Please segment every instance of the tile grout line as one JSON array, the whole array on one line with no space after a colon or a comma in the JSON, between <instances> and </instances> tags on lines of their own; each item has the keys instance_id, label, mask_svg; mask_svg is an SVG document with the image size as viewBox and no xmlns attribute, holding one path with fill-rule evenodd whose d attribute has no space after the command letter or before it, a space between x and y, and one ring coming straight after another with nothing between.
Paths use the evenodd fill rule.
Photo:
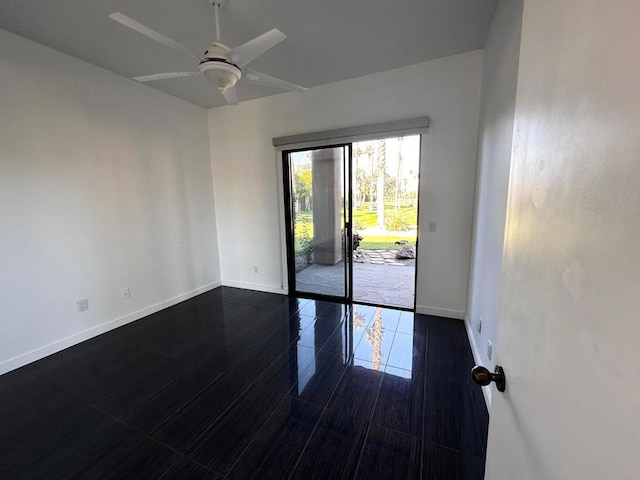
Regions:
<instances>
[{"instance_id":1,"label":"tile grout line","mask_svg":"<svg viewBox=\"0 0 640 480\"><path fill-rule=\"evenodd\" d=\"M197 437L185 451L185 455L188 455L193 449L208 432L212 430L214 426L218 424L230 410L232 408L238 403L240 399L250 388L254 386L261 375L248 384L248 386L238 394L234 400L218 417L211 425ZM235 362L229 365L214 382L220 378L220 376L224 375L229 369L247 355L263 341L261 341L243 355ZM273 365L277 359L281 355L279 355L265 368L264 372ZM285 346L285 350L289 348L297 339L295 339ZM280 405L287 395L285 394L282 400L277 404L276 408ZM152 432L157 432L160 426ZM272 413L268 418L271 418ZM161 426L166 423L168 422L164 422ZM187 403L191 403L193 399L192 400ZM201 391L198 396L203 392ZM281 352L285 354L285 351ZM238 378L236 377L230 377L233 378ZM212 381L209 385L211 385Z\"/></svg>"},{"instance_id":2,"label":"tile grout line","mask_svg":"<svg viewBox=\"0 0 640 480\"><path fill-rule=\"evenodd\" d=\"M425 317L425 327L424 325L425 333L425 351L423 365L423 379L422 406L423 410L422 417L422 428L419 473L419 478L422 480L429 480L425 478L425 461L426 433L425 416L426 418L426 401L428 377L427 372L428 364L430 331L428 319ZM414 330L416 319L417 321L416 313L414 313Z\"/></svg>"},{"instance_id":3,"label":"tile grout line","mask_svg":"<svg viewBox=\"0 0 640 480\"><path fill-rule=\"evenodd\" d=\"M322 412L319 416L314 427L305 444L298 457L294 466L291 471L291 472L287 478L287 480L291 480L299 465L301 460L306 452L310 443L318 429L319 425L323 418L326 413L329 409L325 407L322 407Z\"/></svg>"},{"instance_id":4,"label":"tile grout line","mask_svg":"<svg viewBox=\"0 0 640 480\"><path fill-rule=\"evenodd\" d=\"M141 436L140 441L135 443L135 445L131 448L134 449L141 445L145 440L145 439L162 446L183 457L187 458L186 456L173 448L149 436L149 435L130 425L106 411L84 400L71 395L63 391L58 391L73 400L83 405L91 410L94 410L108 418L115 423L123 426L124 427ZM166 470L162 472L161 476L165 475L171 466L170 464ZM214 473L203 465L200 465L213 473ZM39 380L46 384L41 378ZM199 462L193 461L199 465Z\"/></svg>"},{"instance_id":5,"label":"tile grout line","mask_svg":"<svg viewBox=\"0 0 640 480\"><path fill-rule=\"evenodd\" d=\"M376 409L378 405L380 394L384 380L384 376L378 388L376 399L373 406L370 417L367 423L367 430L365 434L362 446L361 446L356 465L356 469L354 473L354 478L357 478L361 466L365 448L367 444L371 430ZM394 330L394 341L395 339L395 332ZM390 352L392 347L390 347L389 352ZM385 366L386 369L386 363Z\"/></svg>"},{"instance_id":6,"label":"tile grout line","mask_svg":"<svg viewBox=\"0 0 640 480\"><path fill-rule=\"evenodd\" d=\"M284 394L282 399L276 406L260 428L242 451L237 457L235 461L230 467L224 477L226 479L244 455L254 443L260 434L267 424L274 416L280 406L286 401L289 396L288 393ZM311 403L305 401L301 399L297 399L306 403ZM321 414L318 418L318 422L321 416Z\"/></svg>"}]
</instances>

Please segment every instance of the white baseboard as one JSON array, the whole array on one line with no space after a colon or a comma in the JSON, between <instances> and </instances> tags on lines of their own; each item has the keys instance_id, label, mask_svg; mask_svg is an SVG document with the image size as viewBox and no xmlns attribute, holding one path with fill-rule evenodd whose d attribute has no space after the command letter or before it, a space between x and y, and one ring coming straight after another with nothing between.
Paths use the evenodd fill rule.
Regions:
<instances>
[{"instance_id":1,"label":"white baseboard","mask_svg":"<svg viewBox=\"0 0 640 480\"><path fill-rule=\"evenodd\" d=\"M0 363L0 375L55 353L89 339L152 314L210 290L221 286L221 282L217 281L198 288L128 314L101 324L73 335L20 355Z\"/></svg>"},{"instance_id":2,"label":"white baseboard","mask_svg":"<svg viewBox=\"0 0 640 480\"><path fill-rule=\"evenodd\" d=\"M416 313L444 317L458 319L463 320L465 317L465 312L463 311L433 307L421 305L416 305Z\"/></svg>"},{"instance_id":3,"label":"white baseboard","mask_svg":"<svg viewBox=\"0 0 640 480\"><path fill-rule=\"evenodd\" d=\"M288 294L288 289L280 287L249 283L230 280L223 280L221 285L232 287L265 292L286 295Z\"/></svg>"},{"instance_id":4,"label":"white baseboard","mask_svg":"<svg viewBox=\"0 0 640 480\"><path fill-rule=\"evenodd\" d=\"M468 317L465 314L464 320L468 339L471 346L475 364L478 365L482 365L482 360L480 356L479 351L472 333L472 329L471 324ZM490 412L491 403L492 399L492 394L490 386L481 387L487 408Z\"/></svg>"}]
</instances>

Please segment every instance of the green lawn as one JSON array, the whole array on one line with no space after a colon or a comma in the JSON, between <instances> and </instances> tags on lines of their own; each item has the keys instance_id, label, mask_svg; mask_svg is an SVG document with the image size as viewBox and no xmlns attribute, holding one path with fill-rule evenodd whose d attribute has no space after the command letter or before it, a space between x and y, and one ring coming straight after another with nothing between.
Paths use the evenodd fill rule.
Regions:
<instances>
[{"instance_id":1,"label":"green lawn","mask_svg":"<svg viewBox=\"0 0 640 480\"><path fill-rule=\"evenodd\" d=\"M396 249L400 247L394 243L397 241L400 240L408 240L410 244L415 244L415 234L411 233L410 235L398 236L364 236L364 238L360 244L360 249Z\"/></svg>"},{"instance_id":2,"label":"green lawn","mask_svg":"<svg viewBox=\"0 0 640 480\"><path fill-rule=\"evenodd\" d=\"M376 211L369 211L369 202L367 202L360 208L353 209L353 222L355 230L376 227L378 218ZM397 212L406 216L412 226L417 226L417 207L406 203L400 206ZM396 211L393 202L385 202L385 214L394 214Z\"/></svg>"},{"instance_id":3,"label":"green lawn","mask_svg":"<svg viewBox=\"0 0 640 480\"><path fill-rule=\"evenodd\" d=\"M363 239L360 245L360 249L394 249L399 247L394 243L399 240L408 240L411 244L415 244L416 230L414 228L407 231L399 232L391 232L387 235L369 235L362 233ZM354 231L376 227L377 223L377 213L368 211L368 201L362 208L354 209L353 216ZM302 212L296 215L296 233L300 236L305 225L310 237L313 237L313 229L312 216L311 212ZM415 226L417 223L417 207L406 204L400 207L397 212L404 216L410 225ZM390 215L395 213L394 206L392 202L385 203L385 214ZM299 239L297 237L296 242L296 250L300 249Z\"/></svg>"},{"instance_id":4,"label":"green lawn","mask_svg":"<svg viewBox=\"0 0 640 480\"><path fill-rule=\"evenodd\" d=\"M411 234L412 235L398 236L368 236L363 239L360 244L360 249L396 249L400 247L394 243L400 240L408 240L410 244L415 245L415 235ZM295 246L296 252L301 252L302 246L300 239L296 239Z\"/></svg>"}]
</instances>

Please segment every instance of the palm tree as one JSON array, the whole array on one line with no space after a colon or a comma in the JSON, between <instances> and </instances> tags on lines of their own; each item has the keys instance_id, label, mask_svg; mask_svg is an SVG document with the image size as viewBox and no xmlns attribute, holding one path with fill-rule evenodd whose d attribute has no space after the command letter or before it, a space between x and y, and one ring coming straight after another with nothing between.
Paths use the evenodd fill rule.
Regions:
<instances>
[{"instance_id":1,"label":"palm tree","mask_svg":"<svg viewBox=\"0 0 640 480\"><path fill-rule=\"evenodd\" d=\"M402 144L403 138L399 137L397 140L398 146L398 157L397 174L395 180L395 211L399 210L399 195L401 187L402 167L403 160L402 151Z\"/></svg>"},{"instance_id":2,"label":"palm tree","mask_svg":"<svg viewBox=\"0 0 640 480\"><path fill-rule=\"evenodd\" d=\"M370 171L370 175L369 180L370 180L369 193L369 212L373 212L373 195L375 184L374 159L374 154L373 145L369 142L365 150L369 160Z\"/></svg>"},{"instance_id":3,"label":"palm tree","mask_svg":"<svg viewBox=\"0 0 640 480\"><path fill-rule=\"evenodd\" d=\"M384 188L385 184L386 162L386 144L385 140L380 140L378 141L377 184L377 192L376 196L377 202L377 226L380 228L384 228L385 203Z\"/></svg>"}]
</instances>

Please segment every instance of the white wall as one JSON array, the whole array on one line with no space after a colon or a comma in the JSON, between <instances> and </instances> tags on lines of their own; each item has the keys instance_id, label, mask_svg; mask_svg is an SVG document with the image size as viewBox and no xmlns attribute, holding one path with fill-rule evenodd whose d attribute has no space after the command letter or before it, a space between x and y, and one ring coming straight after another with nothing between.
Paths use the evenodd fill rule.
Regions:
<instances>
[{"instance_id":1,"label":"white wall","mask_svg":"<svg viewBox=\"0 0 640 480\"><path fill-rule=\"evenodd\" d=\"M504 394L493 393L486 478L492 480L639 479L640 475L640 315L640 63L638 59L640 44L640 2L632 0L609 2L574 0L525 0L516 103L513 151L508 206L497 361L505 367L508 387Z\"/></svg>"},{"instance_id":2,"label":"white wall","mask_svg":"<svg viewBox=\"0 0 640 480\"><path fill-rule=\"evenodd\" d=\"M478 151L478 163L470 287L466 319L468 331L476 362L493 370L495 355L490 361L487 355L487 342L491 340L495 353L499 347L496 342L504 235L513 132L515 102L522 19L523 0L502 0L498 6L484 47ZM484 388L485 396L490 404L490 389ZM480 334L477 329L479 319L483 320Z\"/></svg>"},{"instance_id":3,"label":"white wall","mask_svg":"<svg viewBox=\"0 0 640 480\"><path fill-rule=\"evenodd\" d=\"M417 306L421 312L463 318L466 304L473 208L482 53L475 51L363 77L312 88L305 94L288 93L242 103L236 107L225 107L208 110L214 186L221 258L221 271L223 284L281 292L287 280L283 279L280 212L283 208L278 197L278 187L282 181L277 172L277 157L270 140L274 137L430 115L432 125L425 141L426 151L421 169L419 236ZM437 220L438 232L426 232L427 220ZM259 266L259 273L253 273L253 265Z\"/></svg>"},{"instance_id":4,"label":"white wall","mask_svg":"<svg viewBox=\"0 0 640 480\"><path fill-rule=\"evenodd\" d=\"M219 273L206 111L12 34L0 30L0 373L139 317L219 283ZM89 311L77 313L76 299L89 299ZM132 298L126 301L121 298L121 288L130 287Z\"/></svg>"}]
</instances>

